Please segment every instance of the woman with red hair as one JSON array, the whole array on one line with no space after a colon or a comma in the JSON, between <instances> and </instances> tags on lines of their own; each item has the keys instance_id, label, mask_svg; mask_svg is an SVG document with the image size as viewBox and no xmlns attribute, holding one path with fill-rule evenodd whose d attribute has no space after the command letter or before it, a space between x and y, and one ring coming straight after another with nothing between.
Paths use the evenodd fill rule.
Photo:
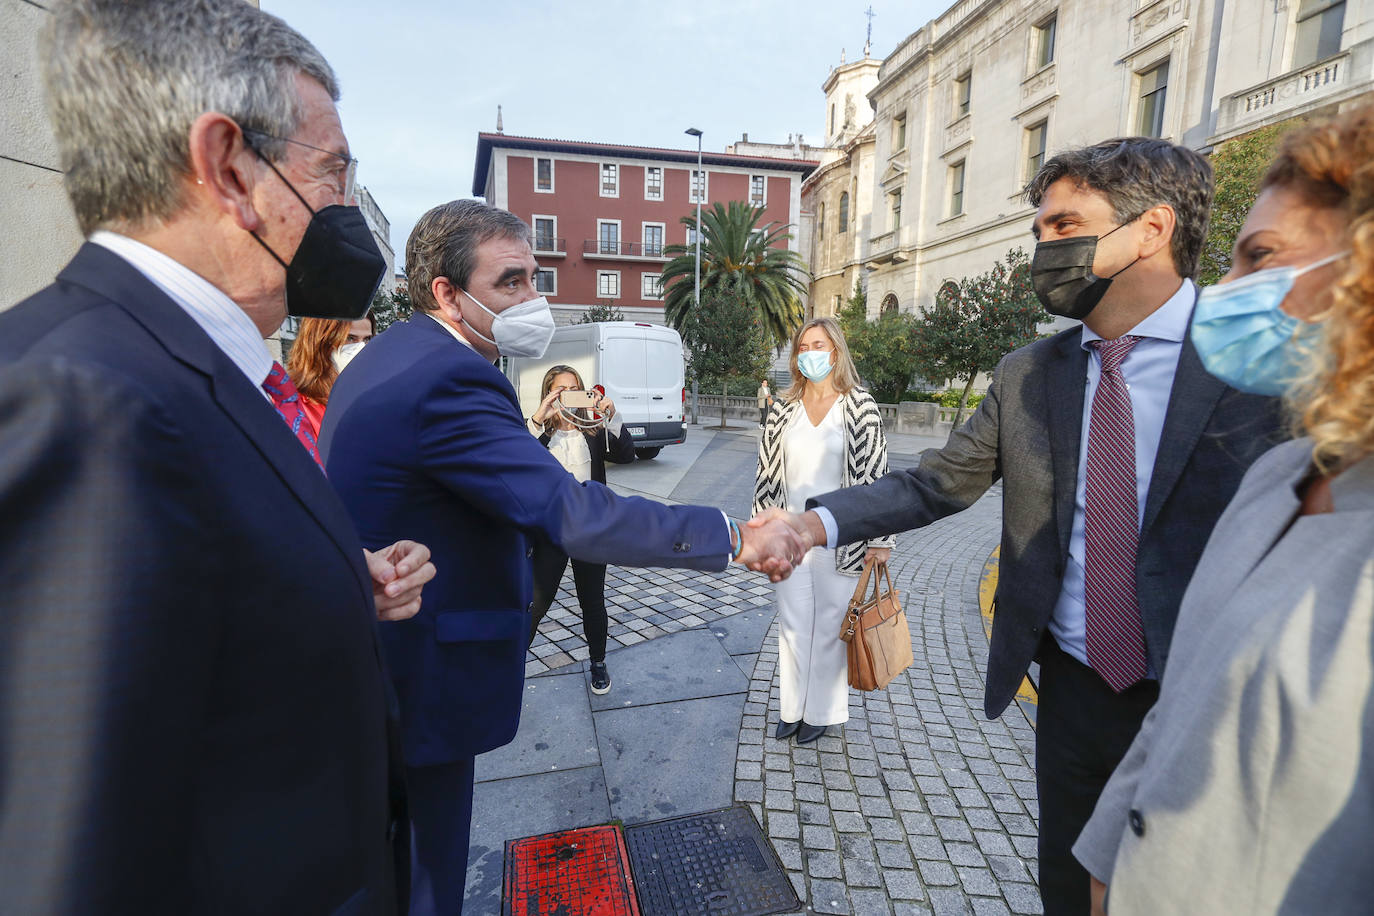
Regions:
<instances>
[{"instance_id":1,"label":"woman with red hair","mask_svg":"<svg viewBox=\"0 0 1374 916\"><path fill-rule=\"evenodd\" d=\"M291 348L286 372L299 392L301 405L312 433L317 439L330 392L339 372L376 333L375 319L370 312L364 318L352 321L314 318L302 318L297 338Z\"/></svg>"}]
</instances>

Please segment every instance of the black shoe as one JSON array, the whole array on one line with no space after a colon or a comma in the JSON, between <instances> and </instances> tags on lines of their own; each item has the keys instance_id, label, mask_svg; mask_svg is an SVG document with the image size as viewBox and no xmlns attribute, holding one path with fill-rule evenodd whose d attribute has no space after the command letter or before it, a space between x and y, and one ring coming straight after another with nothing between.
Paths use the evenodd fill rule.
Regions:
<instances>
[{"instance_id":1,"label":"black shoe","mask_svg":"<svg viewBox=\"0 0 1374 916\"><path fill-rule=\"evenodd\" d=\"M592 661L590 665L591 681L590 688L592 693L596 695L605 695L610 691L611 679L604 661Z\"/></svg>"},{"instance_id":2,"label":"black shoe","mask_svg":"<svg viewBox=\"0 0 1374 916\"><path fill-rule=\"evenodd\" d=\"M827 733L827 726L813 726L802 722L798 731L796 742L800 745L814 742Z\"/></svg>"},{"instance_id":3,"label":"black shoe","mask_svg":"<svg viewBox=\"0 0 1374 916\"><path fill-rule=\"evenodd\" d=\"M780 720L779 721L775 731L775 738L779 740L784 740L790 737L796 733L801 725L801 721L791 722Z\"/></svg>"}]
</instances>

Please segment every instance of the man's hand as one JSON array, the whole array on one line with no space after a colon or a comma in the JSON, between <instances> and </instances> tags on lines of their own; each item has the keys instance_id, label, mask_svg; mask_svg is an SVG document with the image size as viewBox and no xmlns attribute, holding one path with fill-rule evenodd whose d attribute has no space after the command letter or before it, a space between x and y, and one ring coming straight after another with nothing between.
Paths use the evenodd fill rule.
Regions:
<instances>
[{"instance_id":1,"label":"man's hand","mask_svg":"<svg viewBox=\"0 0 1374 916\"><path fill-rule=\"evenodd\" d=\"M810 539L780 519L762 520L755 519L739 529L743 546L738 560L750 569L766 573L772 582L778 582L788 577L812 545Z\"/></svg>"},{"instance_id":2,"label":"man's hand","mask_svg":"<svg viewBox=\"0 0 1374 916\"><path fill-rule=\"evenodd\" d=\"M779 508L771 508L760 513L746 523L748 528L756 528L775 520L781 520L790 526L812 546L826 546L827 537L824 525L815 512L809 511L799 514L791 513Z\"/></svg>"},{"instance_id":3,"label":"man's hand","mask_svg":"<svg viewBox=\"0 0 1374 916\"><path fill-rule=\"evenodd\" d=\"M421 607L421 591L424 584L434 578L437 570L429 560L430 552L426 546L410 540L401 540L375 553L364 550L365 558L373 583L373 593L378 619L384 621L397 621L407 619L415 615Z\"/></svg>"},{"instance_id":4,"label":"man's hand","mask_svg":"<svg viewBox=\"0 0 1374 916\"><path fill-rule=\"evenodd\" d=\"M1106 916L1106 911L1104 907L1107 885L1096 878L1090 875L1090 892L1091 912L1092 916Z\"/></svg>"}]
</instances>

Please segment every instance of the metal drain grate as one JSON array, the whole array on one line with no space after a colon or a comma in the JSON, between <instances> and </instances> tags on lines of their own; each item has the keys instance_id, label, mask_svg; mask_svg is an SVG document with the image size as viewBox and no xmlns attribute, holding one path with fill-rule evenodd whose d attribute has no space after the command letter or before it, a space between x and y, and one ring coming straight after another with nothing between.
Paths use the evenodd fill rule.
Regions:
<instances>
[{"instance_id":1,"label":"metal drain grate","mask_svg":"<svg viewBox=\"0 0 1374 916\"><path fill-rule=\"evenodd\" d=\"M641 916L636 904L624 842L615 826L602 826L571 830L514 840L506 842L502 914L507 916Z\"/></svg>"},{"instance_id":2,"label":"metal drain grate","mask_svg":"<svg viewBox=\"0 0 1374 916\"><path fill-rule=\"evenodd\" d=\"M747 806L735 806L627 827L624 832L643 916L757 916L799 910L799 900L776 855Z\"/></svg>"}]
</instances>

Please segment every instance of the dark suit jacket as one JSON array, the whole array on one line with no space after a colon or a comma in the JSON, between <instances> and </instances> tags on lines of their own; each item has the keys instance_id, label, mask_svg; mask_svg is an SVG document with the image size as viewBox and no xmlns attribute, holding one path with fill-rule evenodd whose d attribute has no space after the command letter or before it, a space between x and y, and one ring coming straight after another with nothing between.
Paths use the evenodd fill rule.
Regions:
<instances>
[{"instance_id":1,"label":"dark suit jacket","mask_svg":"<svg viewBox=\"0 0 1374 916\"><path fill-rule=\"evenodd\" d=\"M123 259L88 243L51 286L0 316L0 842L0 910L21 913L388 913L396 910L390 773L386 679L378 657L370 582L352 525L325 478L262 394L186 314Z\"/></svg>"},{"instance_id":2,"label":"dark suit jacket","mask_svg":"<svg viewBox=\"0 0 1374 916\"><path fill-rule=\"evenodd\" d=\"M332 481L348 505L365 545L382 545L397 540L399 531L430 546L438 575L426 586L421 612L409 621L381 624L383 641L401 703L406 762L413 767L453 762L510 742L519 722L532 586L526 531L540 531L573 558L596 563L722 569L730 551L728 529L718 509L671 507L639 498L619 498L600 483L578 484L527 430L511 385L499 371L426 314L419 313L376 338L351 362L333 387L319 442Z\"/></svg>"},{"instance_id":3,"label":"dark suit jacket","mask_svg":"<svg viewBox=\"0 0 1374 916\"><path fill-rule=\"evenodd\" d=\"M1059 594L1069 548L1077 481L1088 356L1081 346L1081 328L1075 327L1017 350L1001 360L986 399L943 449L926 452L917 468L892 473L866 487L837 491L808 502L828 507L837 520L841 543L919 527L972 505L997 479L1003 479L1003 527L999 580L985 691L985 713L994 718L1008 705L1038 651ZM1145 507L1136 566L1137 591L1149 658L1156 671L1163 674L1179 604L1211 530L1250 464L1281 437L1278 402L1231 389L1205 371L1189 339L1184 338Z\"/></svg>"}]
</instances>

